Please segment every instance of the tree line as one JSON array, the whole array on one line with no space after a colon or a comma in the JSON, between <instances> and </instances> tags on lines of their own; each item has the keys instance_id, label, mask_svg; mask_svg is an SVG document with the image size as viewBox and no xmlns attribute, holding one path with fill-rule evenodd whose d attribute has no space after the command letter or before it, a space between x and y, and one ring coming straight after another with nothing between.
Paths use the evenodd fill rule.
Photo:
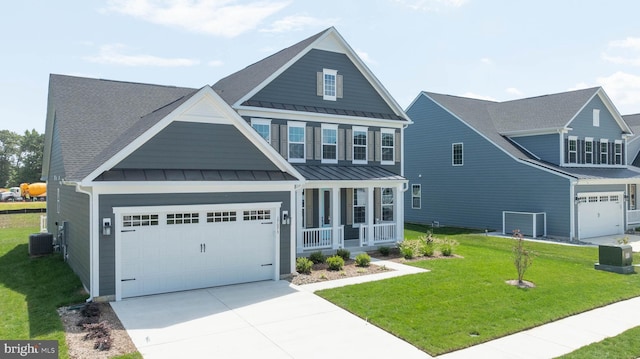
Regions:
<instances>
[{"instance_id":1,"label":"tree line","mask_svg":"<svg viewBox=\"0 0 640 359\"><path fill-rule=\"evenodd\" d=\"M43 151L44 147L44 134L39 133L34 129L30 131L28 129L23 135L7 130L0 130L0 187L7 187L19 186L20 183L32 183L41 181Z\"/></svg>"}]
</instances>

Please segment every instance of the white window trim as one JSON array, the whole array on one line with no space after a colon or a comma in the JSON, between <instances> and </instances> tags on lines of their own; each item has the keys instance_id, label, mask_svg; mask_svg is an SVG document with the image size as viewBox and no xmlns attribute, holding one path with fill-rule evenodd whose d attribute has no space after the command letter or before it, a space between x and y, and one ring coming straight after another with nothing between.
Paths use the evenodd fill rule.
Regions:
<instances>
[{"instance_id":1,"label":"white window trim","mask_svg":"<svg viewBox=\"0 0 640 359\"><path fill-rule=\"evenodd\" d=\"M380 190L380 219L381 223L393 223L395 220L395 201L396 193L392 187L382 187ZM385 204L384 201L384 191L386 190L391 190L392 195L392 200L390 204ZM384 208L386 207L391 207L393 219L391 220L384 220Z\"/></svg>"},{"instance_id":2,"label":"white window trim","mask_svg":"<svg viewBox=\"0 0 640 359\"><path fill-rule=\"evenodd\" d=\"M338 143L338 124L321 124L321 163L332 164L338 164L338 150L339 152ZM336 156L335 159L331 158L324 158L324 145L334 145L336 150L335 152ZM335 144L326 144L325 139L324 130L331 130L335 131L335 137L336 141Z\"/></svg>"},{"instance_id":3,"label":"white window trim","mask_svg":"<svg viewBox=\"0 0 640 359\"><path fill-rule=\"evenodd\" d=\"M379 152L380 150L380 158L381 162L379 162L383 165L394 165L395 163L395 149L396 143L395 134L395 130L393 129L382 128L381 131L380 139L381 139L380 147ZM393 142L392 151L393 159L391 160L386 160L388 161L383 160L383 153L382 149L385 148L389 148L389 146L383 146L382 135L386 133L388 134L392 134Z\"/></svg>"},{"instance_id":4,"label":"white window trim","mask_svg":"<svg viewBox=\"0 0 640 359\"><path fill-rule=\"evenodd\" d=\"M452 153L451 151L452 157L452 166L463 166L464 164L464 146L462 142L457 142L459 143L452 143L452 148L451 146ZM455 149L457 145L459 145L461 149L461 163L455 163Z\"/></svg>"},{"instance_id":5,"label":"white window trim","mask_svg":"<svg viewBox=\"0 0 640 359\"><path fill-rule=\"evenodd\" d=\"M421 209L421 184L412 184L411 191L411 203L412 209ZM418 198L420 203L419 202L420 205L416 207L415 205L414 207L414 198ZM414 190L413 192L414 187L418 187L419 189L419 195L414 195Z\"/></svg>"},{"instance_id":6,"label":"white window trim","mask_svg":"<svg viewBox=\"0 0 640 359\"><path fill-rule=\"evenodd\" d=\"M323 85L323 100L336 101L337 99L337 70L327 69L323 69L322 81ZM333 96L329 95L326 94L326 88L325 77L326 75L330 75L334 77L334 81L335 87Z\"/></svg>"},{"instance_id":7,"label":"white window trim","mask_svg":"<svg viewBox=\"0 0 640 359\"><path fill-rule=\"evenodd\" d=\"M353 194L352 209L351 207L352 213L352 227L357 228L358 228L362 225L366 224L367 220L367 189L363 188L354 188L353 190ZM363 207L365 212L365 217L364 222L356 222L355 209L356 207L361 208L359 207ZM360 190L364 191L365 196L365 200L363 204L360 204L356 205L357 191Z\"/></svg>"},{"instance_id":8,"label":"white window trim","mask_svg":"<svg viewBox=\"0 0 640 359\"><path fill-rule=\"evenodd\" d=\"M623 157L622 155L623 153L623 141L621 140L615 140L614 143L614 163L612 164L619 165L623 165L622 161ZM616 145L620 144L620 152L617 151ZM618 158L619 156L619 160L618 162Z\"/></svg>"},{"instance_id":9,"label":"white window trim","mask_svg":"<svg viewBox=\"0 0 640 359\"><path fill-rule=\"evenodd\" d=\"M265 139L270 145L271 143L271 119L255 118L251 118L251 123L252 129L254 125L266 125L268 129L268 134L267 139ZM258 134L260 134L259 131ZM259 136L262 137L262 135Z\"/></svg>"},{"instance_id":10,"label":"white window trim","mask_svg":"<svg viewBox=\"0 0 640 359\"><path fill-rule=\"evenodd\" d=\"M578 140L577 136L569 136L568 139L568 145L567 143L568 149L567 147L568 158L566 159L566 163L576 164L578 161L577 162L578 156L578 144L577 140ZM571 142L574 142L574 150L572 151L571 148ZM574 161L571 161L571 155L573 152L574 156Z\"/></svg>"},{"instance_id":11,"label":"white window trim","mask_svg":"<svg viewBox=\"0 0 640 359\"><path fill-rule=\"evenodd\" d=\"M368 164L368 150L369 144L368 131L368 127L357 126L353 126L352 129L351 145L352 147L352 164ZM365 136L365 146L360 145L356 146L354 143L355 135L356 132L364 132ZM355 160L355 147L365 147L365 155L364 160Z\"/></svg>"},{"instance_id":12,"label":"white window trim","mask_svg":"<svg viewBox=\"0 0 640 359\"><path fill-rule=\"evenodd\" d=\"M600 125L600 110L598 109L593 109L593 126L595 127L599 127Z\"/></svg>"},{"instance_id":13,"label":"white window trim","mask_svg":"<svg viewBox=\"0 0 640 359\"><path fill-rule=\"evenodd\" d=\"M584 148L585 154L584 158L585 160L585 164L593 164L594 162L593 152L594 148L593 149L594 143L594 139L590 137L586 137L585 140ZM591 151L587 151L587 143L591 143ZM591 160L589 163L587 160L587 154L590 154L591 156Z\"/></svg>"},{"instance_id":14,"label":"white window trim","mask_svg":"<svg viewBox=\"0 0 640 359\"><path fill-rule=\"evenodd\" d=\"M599 154L599 158L600 164L605 164L609 164L608 157L609 159L608 146L608 139L600 139L599 148L598 150ZM604 152L606 160L604 163L602 161L602 154L603 156L602 148L602 144L607 144L607 146L605 146L606 151Z\"/></svg>"},{"instance_id":15,"label":"white window trim","mask_svg":"<svg viewBox=\"0 0 640 359\"><path fill-rule=\"evenodd\" d=\"M287 131L287 149L288 159L290 163L306 163L306 124L303 122L292 121L288 121L287 126L288 124ZM290 134L289 130L293 127L299 127L303 129L303 138L302 142L290 142ZM301 143L303 146L303 154L302 158L291 158L290 150L290 146L292 143L299 144Z\"/></svg>"}]
</instances>

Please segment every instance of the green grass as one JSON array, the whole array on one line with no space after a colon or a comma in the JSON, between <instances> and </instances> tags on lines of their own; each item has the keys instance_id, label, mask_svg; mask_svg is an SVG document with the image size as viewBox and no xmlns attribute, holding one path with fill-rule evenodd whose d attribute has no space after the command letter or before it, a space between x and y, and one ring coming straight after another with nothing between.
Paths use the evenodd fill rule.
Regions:
<instances>
[{"instance_id":1,"label":"green grass","mask_svg":"<svg viewBox=\"0 0 640 359\"><path fill-rule=\"evenodd\" d=\"M38 201L34 202L30 201L31 202L0 202L0 210L6 210L29 209L42 209L46 208L46 201Z\"/></svg>"},{"instance_id":2,"label":"green grass","mask_svg":"<svg viewBox=\"0 0 640 359\"><path fill-rule=\"evenodd\" d=\"M0 222L13 224L7 228L0 228L0 319L0 337L4 340L25 340L29 339L50 340L58 340L61 358L67 358L68 354L63 327L56 310L59 306L82 302L86 299L80 281L62 259L60 255L53 255L32 259L28 255L28 235L39 231L39 222L40 214L14 214L12 215L0 215Z\"/></svg>"},{"instance_id":3,"label":"green grass","mask_svg":"<svg viewBox=\"0 0 640 359\"><path fill-rule=\"evenodd\" d=\"M617 336L605 339L605 340L586 346L566 355L558 357L562 359L632 359L640 357L640 347L638 344L638 339L640 336L640 327L635 327L624 332Z\"/></svg>"},{"instance_id":4,"label":"green grass","mask_svg":"<svg viewBox=\"0 0 640 359\"><path fill-rule=\"evenodd\" d=\"M535 289L521 289L505 284L505 281L518 278L512 260L513 239L492 237L475 234L460 234L453 228L448 233L436 236L456 239L460 244L453 252L465 258L420 261L412 264L432 271L431 272L321 291L317 294L362 317L433 355L438 355L487 341L614 302L640 295L640 275L622 275L593 270L598 255L596 247L576 247L527 242L527 247L537 252L533 265L525 274L525 279L536 284ZM407 238L423 235L425 227L408 225L405 233Z\"/></svg>"}]
</instances>

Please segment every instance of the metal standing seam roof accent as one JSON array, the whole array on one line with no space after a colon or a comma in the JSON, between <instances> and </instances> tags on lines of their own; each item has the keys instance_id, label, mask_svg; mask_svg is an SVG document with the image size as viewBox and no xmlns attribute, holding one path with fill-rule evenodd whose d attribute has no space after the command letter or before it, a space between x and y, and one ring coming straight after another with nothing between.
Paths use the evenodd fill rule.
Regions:
<instances>
[{"instance_id":1,"label":"metal standing seam roof accent","mask_svg":"<svg viewBox=\"0 0 640 359\"><path fill-rule=\"evenodd\" d=\"M630 167L610 168L588 167L562 167L546 162L534 160L530 160L530 162L542 167L579 179L589 180L590 179L640 179L640 170L635 170Z\"/></svg>"},{"instance_id":2,"label":"metal standing seam roof accent","mask_svg":"<svg viewBox=\"0 0 640 359\"><path fill-rule=\"evenodd\" d=\"M249 100L242 103L243 106L267 108L291 110L296 111L318 113L339 115L380 119L405 121L406 119L403 118L394 114L377 113L364 111L348 110L332 108L311 106L307 106L260 101L253 100Z\"/></svg>"},{"instance_id":3,"label":"metal standing seam roof accent","mask_svg":"<svg viewBox=\"0 0 640 359\"><path fill-rule=\"evenodd\" d=\"M115 169L104 172L94 180L103 182L118 181L197 181L220 182L243 181L251 182L254 181L298 181L295 177L287 173L276 171L224 170L205 170L183 169Z\"/></svg>"},{"instance_id":4,"label":"metal standing seam roof accent","mask_svg":"<svg viewBox=\"0 0 640 359\"><path fill-rule=\"evenodd\" d=\"M306 180L313 181L334 180L341 181L356 181L379 180L387 180L392 181L405 180L405 178L381 167L375 166L349 166L315 165L293 165L303 176Z\"/></svg>"}]
</instances>

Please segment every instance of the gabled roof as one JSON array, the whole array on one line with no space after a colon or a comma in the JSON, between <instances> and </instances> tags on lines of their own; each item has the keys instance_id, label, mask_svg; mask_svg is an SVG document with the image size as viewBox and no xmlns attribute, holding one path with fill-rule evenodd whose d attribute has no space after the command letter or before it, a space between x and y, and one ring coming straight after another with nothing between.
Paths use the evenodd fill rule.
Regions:
<instances>
[{"instance_id":1,"label":"gabled roof","mask_svg":"<svg viewBox=\"0 0 640 359\"><path fill-rule=\"evenodd\" d=\"M622 116L624 120L633 132L633 136L630 137L630 140L635 140L638 138L640 138L639 133L640 135L640 114L633 114L629 115L624 115Z\"/></svg>"},{"instance_id":2,"label":"gabled roof","mask_svg":"<svg viewBox=\"0 0 640 359\"><path fill-rule=\"evenodd\" d=\"M348 116L359 116L383 119L388 119L410 123L406 114L366 65L333 26L314 35L276 53L218 81L212 87L228 104L237 109L243 105L260 106L260 104L252 104L248 102L251 96L262 89L304 55L314 48L345 53L376 90L394 112L394 117L387 114L353 113L344 113ZM334 114L334 109L316 108L293 110L298 111L316 112L330 114ZM286 104L270 104L263 107L286 110Z\"/></svg>"}]
</instances>

